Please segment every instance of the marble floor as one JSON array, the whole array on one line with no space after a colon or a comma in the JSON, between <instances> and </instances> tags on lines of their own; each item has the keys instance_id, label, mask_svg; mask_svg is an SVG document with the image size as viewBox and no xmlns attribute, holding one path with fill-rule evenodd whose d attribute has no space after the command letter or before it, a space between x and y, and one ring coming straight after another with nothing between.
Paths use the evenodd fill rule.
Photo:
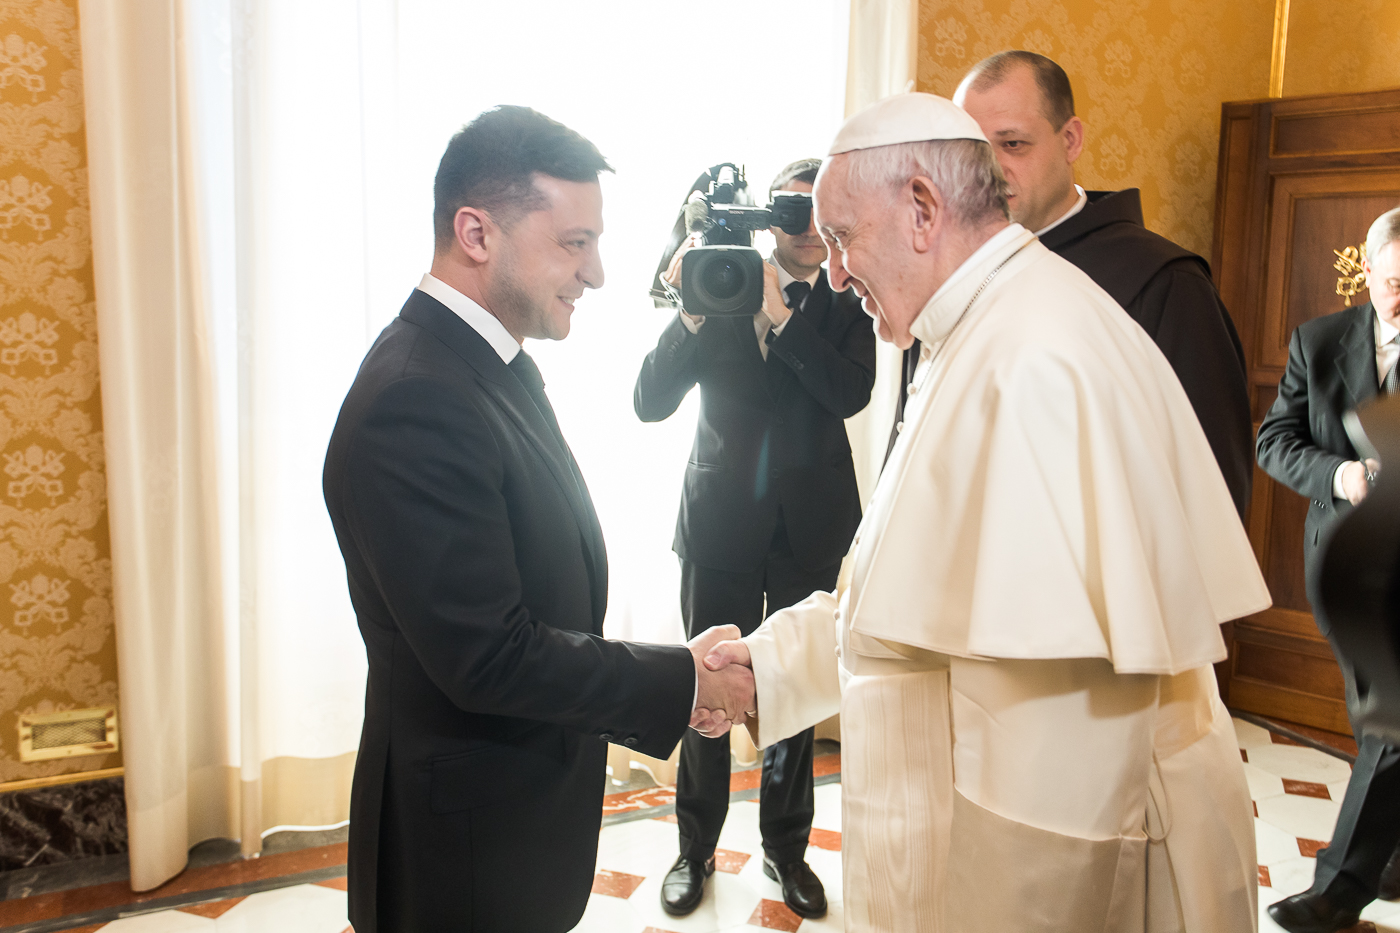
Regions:
<instances>
[{"instance_id":1,"label":"marble floor","mask_svg":"<svg viewBox=\"0 0 1400 933\"><path fill-rule=\"evenodd\" d=\"M642 809L656 808L655 818L628 806L613 808L629 818L611 817L601 836L594 888L579 933L735 933L767 929L807 933L842 930L840 784L831 783L816 787L816 816L808 861L826 884L831 910L822 920L803 920L785 908L778 886L762 874L757 801L735 799L720 842L716 871L699 910L685 918L670 918L659 907L659 883L677 853L677 830L670 808L670 788L659 787L646 791ZM1268 904L1310 885L1317 850L1330 835L1350 768L1345 761L1289 740L1250 723L1234 721L1255 808L1260 882L1260 931L1278 933L1264 911ZM128 916L103 924L67 928L70 933L195 933L253 933L347 933L343 875L223 900ZM1368 908L1358 929L1400 933L1400 903L1376 902ZM736 773L736 796L753 796ZM0 933L32 928L6 925L0 910Z\"/></svg>"}]
</instances>

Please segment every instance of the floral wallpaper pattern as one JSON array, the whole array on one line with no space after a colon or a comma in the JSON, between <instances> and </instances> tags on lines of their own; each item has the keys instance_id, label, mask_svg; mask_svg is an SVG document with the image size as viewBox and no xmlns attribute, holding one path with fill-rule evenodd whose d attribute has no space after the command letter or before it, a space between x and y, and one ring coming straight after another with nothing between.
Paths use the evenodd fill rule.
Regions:
<instances>
[{"instance_id":1,"label":"floral wallpaper pattern","mask_svg":"<svg viewBox=\"0 0 1400 933\"><path fill-rule=\"evenodd\" d=\"M0 753L0 782L112 767L121 763L119 754L23 764L18 761L18 714L116 704L117 685L91 253L77 0L0 0Z\"/></svg>"}]
</instances>

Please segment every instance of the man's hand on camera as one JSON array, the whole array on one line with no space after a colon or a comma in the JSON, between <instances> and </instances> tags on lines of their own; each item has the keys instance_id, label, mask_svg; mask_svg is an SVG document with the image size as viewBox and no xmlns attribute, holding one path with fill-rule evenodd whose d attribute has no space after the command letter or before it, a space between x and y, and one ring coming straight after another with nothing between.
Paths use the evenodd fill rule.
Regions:
<instances>
[{"instance_id":1,"label":"man's hand on camera","mask_svg":"<svg viewBox=\"0 0 1400 933\"><path fill-rule=\"evenodd\" d=\"M774 327L778 327L784 324L792 315L792 311L786 305L783 299L776 270L770 263L764 263L764 295L762 308L760 313L765 315Z\"/></svg>"},{"instance_id":2,"label":"man's hand on camera","mask_svg":"<svg viewBox=\"0 0 1400 933\"><path fill-rule=\"evenodd\" d=\"M662 277L664 281L679 291L681 283L683 257L688 251L701 243L701 238L699 234L692 234L683 241L677 249L668 265L666 272ZM706 317L687 314L683 308L679 312L696 327L704 323Z\"/></svg>"}]
</instances>

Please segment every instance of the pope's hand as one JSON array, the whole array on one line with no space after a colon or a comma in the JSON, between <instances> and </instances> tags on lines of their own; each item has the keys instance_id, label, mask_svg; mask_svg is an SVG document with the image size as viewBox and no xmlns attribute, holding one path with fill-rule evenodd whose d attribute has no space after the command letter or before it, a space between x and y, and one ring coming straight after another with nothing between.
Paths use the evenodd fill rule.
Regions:
<instances>
[{"instance_id":1,"label":"pope's hand","mask_svg":"<svg viewBox=\"0 0 1400 933\"><path fill-rule=\"evenodd\" d=\"M727 732L730 724L744 722L745 714L754 706L754 690L751 670L741 664L718 669L708 666L701 660L709 656L715 646L738 638L740 631L735 625L725 625L710 629L688 642L695 663L698 688L696 706L691 718L691 726L707 736L717 737Z\"/></svg>"},{"instance_id":2,"label":"pope's hand","mask_svg":"<svg viewBox=\"0 0 1400 933\"><path fill-rule=\"evenodd\" d=\"M756 722L757 710L752 678L751 659L747 646L741 640L731 639L714 643L704 657L704 667L720 676L737 676L746 681L748 689L747 700L738 716L727 715L724 709L706 709L704 704L698 704L690 726L708 737L718 737L727 733L732 725Z\"/></svg>"}]
</instances>

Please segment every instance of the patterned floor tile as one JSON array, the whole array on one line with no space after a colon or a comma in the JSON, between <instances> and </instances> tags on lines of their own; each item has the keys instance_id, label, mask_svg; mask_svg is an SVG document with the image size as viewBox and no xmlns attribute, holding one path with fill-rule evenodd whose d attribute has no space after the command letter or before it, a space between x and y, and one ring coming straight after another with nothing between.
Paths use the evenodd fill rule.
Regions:
<instances>
[{"instance_id":1,"label":"patterned floor tile","mask_svg":"<svg viewBox=\"0 0 1400 933\"><path fill-rule=\"evenodd\" d=\"M193 915L176 910L171 910L122 918L100 927L101 933L216 933L218 921Z\"/></svg>"},{"instance_id":2,"label":"patterned floor tile","mask_svg":"<svg viewBox=\"0 0 1400 933\"><path fill-rule=\"evenodd\" d=\"M1327 785L1323 784L1303 781L1296 781L1288 779L1281 779L1285 793L1301 796L1305 796L1328 800L1333 799Z\"/></svg>"},{"instance_id":3,"label":"patterned floor tile","mask_svg":"<svg viewBox=\"0 0 1400 933\"><path fill-rule=\"evenodd\" d=\"M643 882L646 877L604 869L596 872L591 892L595 895L602 895L625 900L630 897Z\"/></svg>"},{"instance_id":4,"label":"patterned floor tile","mask_svg":"<svg viewBox=\"0 0 1400 933\"><path fill-rule=\"evenodd\" d=\"M217 933L342 933L348 924L346 894L316 884L305 884L263 892L249 896L217 920Z\"/></svg>"},{"instance_id":5,"label":"patterned floor tile","mask_svg":"<svg viewBox=\"0 0 1400 933\"><path fill-rule=\"evenodd\" d=\"M184 912L212 919L218 918L245 899L242 897L178 908Z\"/></svg>"},{"instance_id":6,"label":"patterned floor tile","mask_svg":"<svg viewBox=\"0 0 1400 933\"><path fill-rule=\"evenodd\" d=\"M841 848L841 833L828 830L812 828L809 835L809 845L826 850L839 852Z\"/></svg>"},{"instance_id":7,"label":"patterned floor tile","mask_svg":"<svg viewBox=\"0 0 1400 933\"><path fill-rule=\"evenodd\" d=\"M738 875L750 859L750 854L721 848L717 848L714 855L716 870Z\"/></svg>"},{"instance_id":8,"label":"patterned floor tile","mask_svg":"<svg viewBox=\"0 0 1400 933\"><path fill-rule=\"evenodd\" d=\"M1273 745L1249 749L1249 762L1280 778L1326 784L1348 781L1351 767L1344 761L1310 748L1291 745Z\"/></svg>"},{"instance_id":9,"label":"patterned floor tile","mask_svg":"<svg viewBox=\"0 0 1400 933\"><path fill-rule=\"evenodd\" d=\"M1256 801L1260 818L1266 822L1294 836L1325 840L1331 837L1339 811L1339 804L1329 799L1284 794L1276 797Z\"/></svg>"}]
</instances>

